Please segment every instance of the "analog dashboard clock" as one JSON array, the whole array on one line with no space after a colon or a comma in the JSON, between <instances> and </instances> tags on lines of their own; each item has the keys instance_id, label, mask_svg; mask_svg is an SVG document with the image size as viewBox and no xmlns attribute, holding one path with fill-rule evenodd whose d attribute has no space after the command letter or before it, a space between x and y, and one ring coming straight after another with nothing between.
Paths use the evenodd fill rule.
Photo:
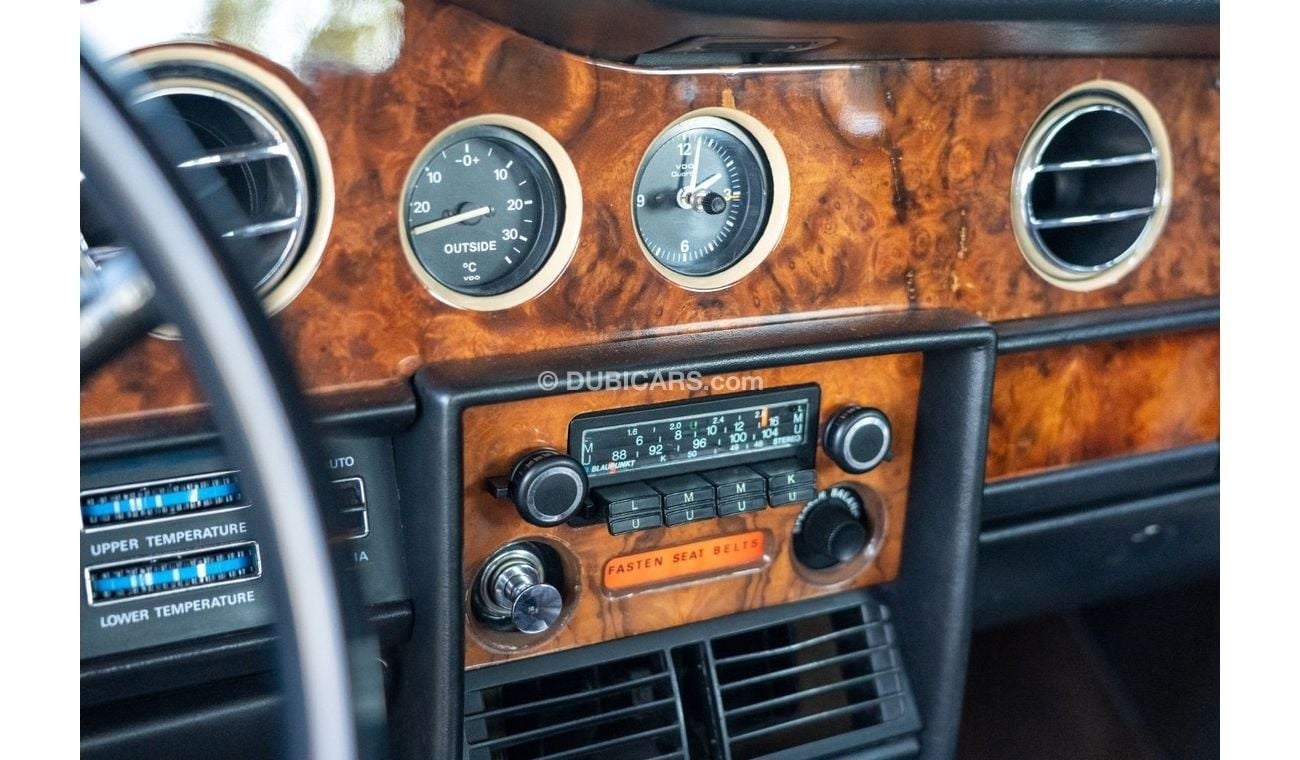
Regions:
<instances>
[{"instance_id":1,"label":"analog dashboard clock","mask_svg":"<svg viewBox=\"0 0 1300 760\"><path fill-rule=\"evenodd\" d=\"M730 109L708 108L691 112L669 125L651 144L638 169L632 195L632 215L639 245L654 268L671 281L691 290L709 291L727 287L754 270L773 249L785 226L790 193L788 168L782 150L770 131L750 116Z\"/></svg>"},{"instance_id":2,"label":"analog dashboard clock","mask_svg":"<svg viewBox=\"0 0 1300 760\"><path fill-rule=\"evenodd\" d=\"M575 250L581 213L581 195L575 170L561 146L545 131L526 120L504 115L490 115L457 122L433 138L418 157L408 175L399 210L402 242L409 263L426 288L436 297L454 306L481 311L509 308L541 294L564 271Z\"/></svg>"}]
</instances>

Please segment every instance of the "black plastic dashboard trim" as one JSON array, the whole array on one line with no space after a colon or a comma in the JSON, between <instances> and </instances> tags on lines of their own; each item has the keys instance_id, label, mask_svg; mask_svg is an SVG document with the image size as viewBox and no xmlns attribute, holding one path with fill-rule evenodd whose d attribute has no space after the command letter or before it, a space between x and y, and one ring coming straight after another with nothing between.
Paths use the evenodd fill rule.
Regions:
<instances>
[{"instance_id":1,"label":"black plastic dashboard trim","mask_svg":"<svg viewBox=\"0 0 1300 760\"><path fill-rule=\"evenodd\" d=\"M217 442L219 437L206 411L197 411L151 423L147 422L104 436L83 437L80 453L83 462L138 455ZM378 401L368 400L350 405L346 399L325 401L307 396L307 407L322 435L389 436L410 427L418 416L416 400L408 384L403 383L386 391L384 399Z\"/></svg>"},{"instance_id":2,"label":"black plastic dashboard trim","mask_svg":"<svg viewBox=\"0 0 1300 760\"><path fill-rule=\"evenodd\" d=\"M423 567L411 567L410 580L415 613L411 645L405 650L390 722L400 758L456 757L461 747L464 612L461 594L461 414L467 407L562 393L563 388L544 392L537 381L540 372L692 372L715 374L882 354L924 352L924 364L913 467L908 528L896 596L890 601L925 726L920 740L924 757L947 758L954 752L970 624L975 551L996 337L988 324L966 313L947 309L880 313L629 340L604 345L446 363L425 368L414 379L422 415L412 429L396 438L400 487L404 495L406 556L425 558Z\"/></svg>"},{"instance_id":3,"label":"black plastic dashboard trim","mask_svg":"<svg viewBox=\"0 0 1300 760\"><path fill-rule=\"evenodd\" d=\"M1029 616L1077 608L1088 604L1214 576L1218 569L1220 485L1216 482L1144 498L1134 499L1023 522L1011 523L986 530L980 535L975 620L977 626L986 627Z\"/></svg>"},{"instance_id":4,"label":"black plastic dashboard trim","mask_svg":"<svg viewBox=\"0 0 1300 760\"><path fill-rule=\"evenodd\" d=\"M1066 510L1113 503L1117 501L1151 496L1173 490L1218 482L1220 447L1218 440L1165 451L1092 461L1080 465L991 482L984 487L982 521L987 526L995 523L1032 518Z\"/></svg>"},{"instance_id":5,"label":"black plastic dashboard trim","mask_svg":"<svg viewBox=\"0 0 1300 760\"><path fill-rule=\"evenodd\" d=\"M82 661L80 676L80 699L82 707L202 684L231 677L253 675L273 670L275 637L271 628L259 628L144 650ZM411 626L412 610L409 602L395 602L369 606L368 619L375 631L382 651L408 640Z\"/></svg>"},{"instance_id":6,"label":"black plastic dashboard trim","mask_svg":"<svg viewBox=\"0 0 1300 760\"><path fill-rule=\"evenodd\" d=\"M1215 0L846 0L573 0L561 4L540 0L454 0L460 6L554 46L599 59L629 63L646 54L664 50L680 59L675 65L689 65L692 57L680 55L682 50L711 50L699 42L719 41L721 51L753 50L762 62L856 61L866 59L981 57L1039 55L1218 55L1219 3ZM673 65L668 56L656 55L656 64Z\"/></svg>"},{"instance_id":7,"label":"black plastic dashboard trim","mask_svg":"<svg viewBox=\"0 0 1300 760\"><path fill-rule=\"evenodd\" d=\"M1053 316L1004 321L995 324L998 336L998 354L1006 354L1091 342L1127 339L1202 329L1217 328L1220 320L1219 298L1214 296L1091 311L1076 312Z\"/></svg>"}]
</instances>

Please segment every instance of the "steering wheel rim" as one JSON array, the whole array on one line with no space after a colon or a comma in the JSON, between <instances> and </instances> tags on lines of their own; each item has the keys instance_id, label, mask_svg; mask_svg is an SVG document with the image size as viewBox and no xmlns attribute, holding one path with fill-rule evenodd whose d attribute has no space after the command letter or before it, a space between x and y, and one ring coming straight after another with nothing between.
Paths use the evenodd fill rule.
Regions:
<instances>
[{"instance_id":1,"label":"steering wheel rim","mask_svg":"<svg viewBox=\"0 0 1300 760\"><path fill-rule=\"evenodd\" d=\"M184 350L209 403L218 429L258 508L249 513L268 561L263 566L276 596L279 670L284 691L288 756L350 760L360 753L355 707L357 682L367 680L348 658L362 630L348 618L322 519L319 463L293 376L256 298L222 258L202 218L146 132L133 117L83 43L80 79L80 137L82 170L120 232L131 244L156 288L165 316L185 334Z\"/></svg>"}]
</instances>

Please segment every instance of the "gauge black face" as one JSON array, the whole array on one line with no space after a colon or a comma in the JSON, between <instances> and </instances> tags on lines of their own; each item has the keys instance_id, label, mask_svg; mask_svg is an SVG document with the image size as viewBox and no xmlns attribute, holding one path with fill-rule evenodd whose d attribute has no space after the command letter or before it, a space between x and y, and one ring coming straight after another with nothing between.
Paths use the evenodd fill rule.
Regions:
<instances>
[{"instance_id":1,"label":"gauge black face","mask_svg":"<svg viewBox=\"0 0 1300 760\"><path fill-rule=\"evenodd\" d=\"M633 192L633 214L638 236L647 253L669 270L687 276L707 276L730 268L753 249L767 222L772 204L771 174L766 159L750 135L731 121L713 116L697 116L680 122L661 135L641 163Z\"/></svg>"},{"instance_id":2,"label":"gauge black face","mask_svg":"<svg viewBox=\"0 0 1300 760\"><path fill-rule=\"evenodd\" d=\"M511 290L526 282L545 262L555 245L564 205L555 171L542 152L527 137L504 127L481 125L459 130L426 149L411 176L405 192L404 234L412 252L425 272L444 287L471 296L491 296Z\"/></svg>"}]
</instances>

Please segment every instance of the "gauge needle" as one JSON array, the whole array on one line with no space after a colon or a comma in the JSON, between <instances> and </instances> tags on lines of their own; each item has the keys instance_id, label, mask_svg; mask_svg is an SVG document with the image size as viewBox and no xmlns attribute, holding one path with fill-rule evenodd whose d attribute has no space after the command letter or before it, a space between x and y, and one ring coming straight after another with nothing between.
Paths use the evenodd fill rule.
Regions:
<instances>
[{"instance_id":1,"label":"gauge needle","mask_svg":"<svg viewBox=\"0 0 1300 760\"><path fill-rule=\"evenodd\" d=\"M411 229L411 234L419 235L445 227L467 221L489 214L491 209L488 205L422 224Z\"/></svg>"}]
</instances>

